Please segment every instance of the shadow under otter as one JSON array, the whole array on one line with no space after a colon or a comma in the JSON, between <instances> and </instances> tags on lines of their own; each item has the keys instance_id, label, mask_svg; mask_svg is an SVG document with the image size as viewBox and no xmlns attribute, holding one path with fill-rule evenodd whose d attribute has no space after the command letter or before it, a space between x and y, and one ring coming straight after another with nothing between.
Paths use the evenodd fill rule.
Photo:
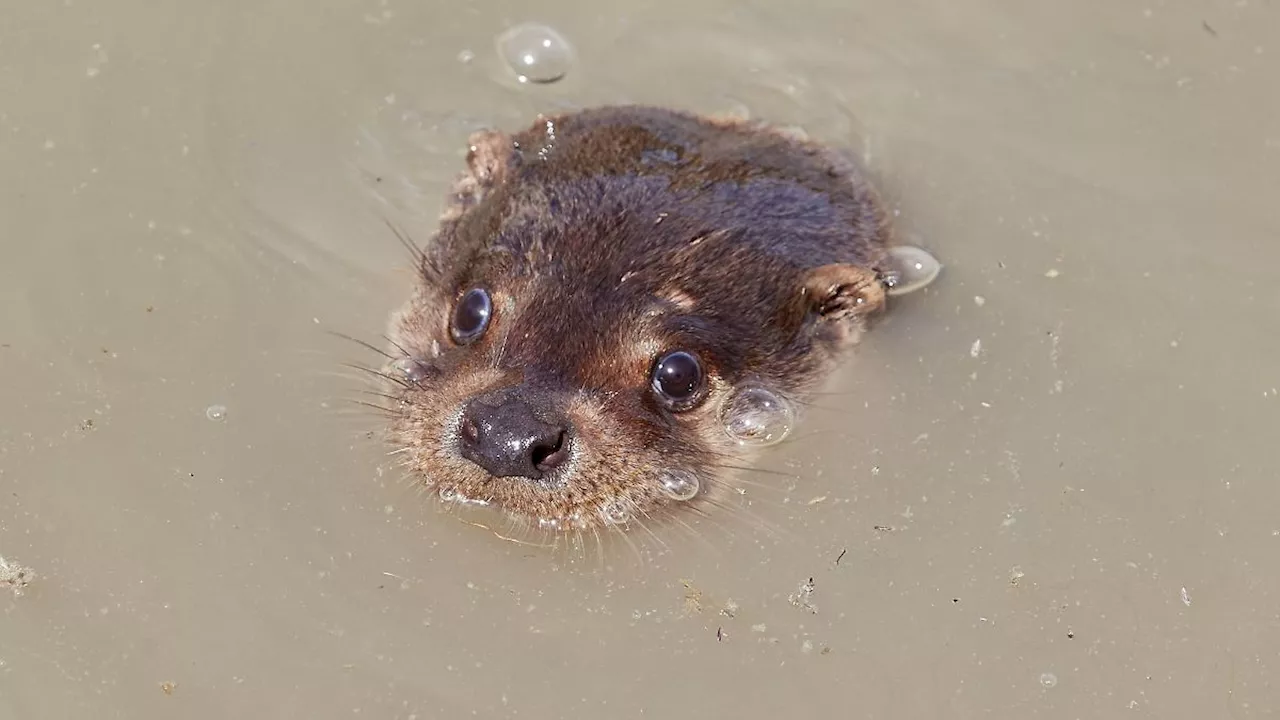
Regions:
<instances>
[{"instance_id":1,"label":"shadow under otter","mask_svg":"<svg viewBox=\"0 0 1280 720\"><path fill-rule=\"evenodd\" d=\"M707 118L651 107L606 107L542 119L519 134L485 131L472 136L467 170L454 185L437 233L419 253L415 292L391 323L395 409L390 431L412 473L446 500L492 505L530 527L571 532L629 525L717 496L752 449L785 436L792 408L819 386L894 294L926 284L935 275L912 247L895 247L887 209L851 159L762 124ZM905 283L913 262L929 277Z\"/></svg>"}]
</instances>

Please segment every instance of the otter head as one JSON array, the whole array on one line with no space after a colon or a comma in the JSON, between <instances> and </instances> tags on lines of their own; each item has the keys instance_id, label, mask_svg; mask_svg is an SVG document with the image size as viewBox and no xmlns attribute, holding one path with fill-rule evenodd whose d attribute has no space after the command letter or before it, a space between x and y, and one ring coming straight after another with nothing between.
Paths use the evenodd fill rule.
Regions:
<instances>
[{"instance_id":1,"label":"otter head","mask_svg":"<svg viewBox=\"0 0 1280 720\"><path fill-rule=\"evenodd\" d=\"M873 194L791 139L676 115L621 111L611 115L568 115L514 136L493 132L473 136L468 173L458 182L437 234L421 254L414 296L391 323L398 407L391 432L414 476L448 500L493 505L533 527L574 532L642 520L719 493L745 448L726 429L726 409L745 389L791 404L818 382L885 303L886 287L880 267L888 226ZM769 171L743 176L732 134L747 142L766 143L776 154L756 162ZM825 176L835 191L810 181Z\"/></svg>"}]
</instances>

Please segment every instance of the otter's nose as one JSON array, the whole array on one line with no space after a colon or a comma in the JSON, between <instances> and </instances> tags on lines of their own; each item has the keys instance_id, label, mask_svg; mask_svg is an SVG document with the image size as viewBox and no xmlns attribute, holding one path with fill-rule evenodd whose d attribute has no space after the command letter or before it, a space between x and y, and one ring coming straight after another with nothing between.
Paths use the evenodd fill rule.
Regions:
<instances>
[{"instance_id":1,"label":"otter's nose","mask_svg":"<svg viewBox=\"0 0 1280 720\"><path fill-rule=\"evenodd\" d=\"M537 413L521 396L505 393L495 398L482 397L471 400L464 409L458 431L461 455L497 477L520 477L540 480L565 461L569 455L567 423L555 422L551 413Z\"/></svg>"}]
</instances>

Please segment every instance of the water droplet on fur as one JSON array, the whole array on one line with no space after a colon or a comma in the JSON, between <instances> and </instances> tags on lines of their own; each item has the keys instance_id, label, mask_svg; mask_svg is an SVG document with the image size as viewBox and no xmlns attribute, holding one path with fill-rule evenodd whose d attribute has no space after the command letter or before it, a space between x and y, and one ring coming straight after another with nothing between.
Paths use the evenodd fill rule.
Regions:
<instances>
[{"instance_id":1,"label":"water droplet on fur","mask_svg":"<svg viewBox=\"0 0 1280 720\"><path fill-rule=\"evenodd\" d=\"M942 264L930 253L918 247L909 245L899 245L889 249L888 253L891 269L884 275L888 294L894 296L907 294L920 290L932 283L942 271Z\"/></svg>"},{"instance_id":2,"label":"water droplet on fur","mask_svg":"<svg viewBox=\"0 0 1280 720\"><path fill-rule=\"evenodd\" d=\"M228 410L225 405L216 404L209 406L206 410L206 416L210 421L220 422L225 420L227 415Z\"/></svg>"},{"instance_id":3,"label":"water droplet on fur","mask_svg":"<svg viewBox=\"0 0 1280 720\"><path fill-rule=\"evenodd\" d=\"M575 61L573 48L566 39L549 26L533 23L526 23L508 29L497 37L497 48L502 58L515 73L519 82L544 84L558 81L568 73Z\"/></svg>"},{"instance_id":4,"label":"water droplet on fur","mask_svg":"<svg viewBox=\"0 0 1280 720\"><path fill-rule=\"evenodd\" d=\"M631 516L629 512L623 503L619 501L605 503L599 510L601 517L606 524L613 525L621 525L625 524L630 520Z\"/></svg>"},{"instance_id":5,"label":"water droplet on fur","mask_svg":"<svg viewBox=\"0 0 1280 720\"><path fill-rule=\"evenodd\" d=\"M561 527L561 520L558 518L539 518L538 523L539 527L544 530L559 530Z\"/></svg>"},{"instance_id":6,"label":"water droplet on fur","mask_svg":"<svg viewBox=\"0 0 1280 720\"><path fill-rule=\"evenodd\" d=\"M788 436L795 424L795 411L790 403L764 387L749 385L736 390L721 408L721 420L727 434L742 445L765 446L779 443Z\"/></svg>"},{"instance_id":7,"label":"water droplet on fur","mask_svg":"<svg viewBox=\"0 0 1280 720\"><path fill-rule=\"evenodd\" d=\"M661 476L661 485L664 491L668 496L677 501L688 501L697 496L700 488L698 478L693 473L682 470L668 470Z\"/></svg>"},{"instance_id":8,"label":"water droplet on fur","mask_svg":"<svg viewBox=\"0 0 1280 720\"><path fill-rule=\"evenodd\" d=\"M421 382L427 376L427 367L420 362L410 357L402 357L391 362L390 366L393 372L407 381L415 384Z\"/></svg>"}]
</instances>

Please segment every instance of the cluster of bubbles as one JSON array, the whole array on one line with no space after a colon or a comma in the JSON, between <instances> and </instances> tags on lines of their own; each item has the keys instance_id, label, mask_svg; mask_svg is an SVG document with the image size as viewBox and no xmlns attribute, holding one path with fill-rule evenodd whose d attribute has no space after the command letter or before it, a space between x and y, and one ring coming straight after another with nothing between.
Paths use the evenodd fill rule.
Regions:
<instances>
[{"instance_id":1,"label":"cluster of bubbles","mask_svg":"<svg viewBox=\"0 0 1280 720\"><path fill-rule=\"evenodd\" d=\"M742 446L763 446L778 443L788 436L795 422L795 413L791 404L773 392L762 386L751 384L738 389L720 408L720 418L726 433ZM697 498L703 487L696 473L681 469L667 469L658 476L659 487L666 496L675 502L686 502ZM630 521L631 513L625 501L612 501L602 505L599 510L602 520L609 525L623 525Z\"/></svg>"},{"instance_id":2,"label":"cluster of bubbles","mask_svg":"<svg viewBox=\"0 0 1280 720\"><path fill-rule=\"evenodd\" d=\"M671 469L663 472L659 477L659 487L672 500L682 502L691 500L699 494L701 486L696 474L690 471L677 469ZM627 524L632 518L630 503L624 498L603 503L599 510L600 517L608 525L619 526Z\"/></svg>"}]
</instances>

